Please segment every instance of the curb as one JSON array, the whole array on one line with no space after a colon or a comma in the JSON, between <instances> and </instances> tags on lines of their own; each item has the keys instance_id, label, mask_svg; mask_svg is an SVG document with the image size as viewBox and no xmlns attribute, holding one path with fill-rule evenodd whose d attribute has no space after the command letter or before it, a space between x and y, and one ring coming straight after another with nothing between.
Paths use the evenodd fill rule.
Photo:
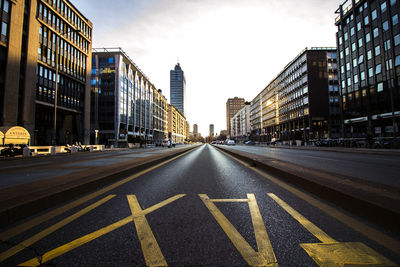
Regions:
<instances>
[{"instance_id":1,"label":"curb","mask_svg":"<svg viewBox=\"0 0 400 267\"><path fill-rule=\"evenodd\" d=\"M48 209L70 200L83 194L88 193L94 189L108 185L119 180L120 179L146 169L167 160L190 151L198 147L199 146L194 146L163 157L143 163L121 171L118 170L114 173L89 182L87 183L81 184L71 188L57 192L53 192L25 203L0 211L0 227L4 227Z\"/></svg>"},{"instance_id":2,"label":"curb","mask_svg":"<svg viewBox=\"0 0 400 267\"><path fill-rule=\"evenodd\" d=\"M257 160L218 146L213 146L241 160L250 164L251 166L259 168L290 184L294 185L323 199L335 204L348 211L375 223L387 229L400 234L400 213L365 200L359 198L355 195L351 195L347 194L328 186L314 182L303 177L293 174L281 169L261 162Z\"/></svg>"}]
</instances>

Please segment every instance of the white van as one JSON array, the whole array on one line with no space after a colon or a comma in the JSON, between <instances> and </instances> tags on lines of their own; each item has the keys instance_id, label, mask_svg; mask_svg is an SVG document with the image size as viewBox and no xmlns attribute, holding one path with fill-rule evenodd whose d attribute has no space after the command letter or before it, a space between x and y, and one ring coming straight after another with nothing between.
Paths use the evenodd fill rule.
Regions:
<instances>
[{"instance_id":1,"label":"white van","mask_svg":"<svg viewBox=\"0 0 400 267\"><path fill-rule=\"evenodd\" d=\"M165 147L170 147L170 141L167 139L166 139L162 141L162 146Z\"/></svg>"}]
</instances>

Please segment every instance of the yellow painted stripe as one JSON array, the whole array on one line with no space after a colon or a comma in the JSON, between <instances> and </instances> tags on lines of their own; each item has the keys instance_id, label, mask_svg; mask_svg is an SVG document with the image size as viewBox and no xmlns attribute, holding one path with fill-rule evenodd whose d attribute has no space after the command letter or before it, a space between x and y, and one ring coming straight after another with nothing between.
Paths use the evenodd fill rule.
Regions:
<instances>
[{"instance_id":1,"label":"yellow painted stripe","mask_svg":"<svg viewBox=\"0 0 400 267\"><path fill-rule=\"evenodd\" d=\"M209 198L206 194L199 194L199 196L205 205L209 210L223 230L227 235L236 248L242 256L245 261L251 266L277 266L276 260L271 262L272 261L268 261L272 258L270 255L261 254L268 251L264 251L257 253L253 249L243 237L237 230L222 213ZM274 260L276 255L273 255Z\"/></svg>"},{"instance_id":2,"label":"yellow painted stripe","mask_svg":"<svg viewBox=\"0 0 400 267\"><path fill-rule=\"evenodd\" d=\"M102 228L98 230L79 238L72 241L66 244L52 250L46 253L41 257L41 261L39 262L38 258L34 258L18 265L19 266L37 266L55 258L68 252L97 238L104 235L125 225L133 221L133 216L128 216L128 217L108 226ZM178 195L168 199L149 208L142 211L140 216L145 215L174 201L186 195Z\"/></svg>"},{"instance_id":3,"label":"yellow painted stripe","mask_svg":"<svg viewBox=\"0 0 400 267\"><path fill-rule=\"evenodd\" d=\"M151 171L164 165L187 154L193 150L188 151L183 153L170 159L156 165L124 179L108 186L104 188L93 193L78 199L70 203L58 208L51 211L45 214L28 221L27 222L12 228L4 232L0 233L0 240L8 240L13 237L40 224L61 214L86 202L120 186Z\"/></svg>"},{"instance_id":4,"label":"yellow painted stripe","mask_svg":"<svg viewBox=\"0 0 400 267\"><path fill-rule=\"evenodd\" d=\"M269 196L279 205L295 219L305 228L312 234L322 242L325 243L333 243L338 242L332 238L328 235L322 230L307 219L298 212L289 206L289 205L274 194L270 193L268 193L268 197Z\"/></svg>"},{"instance_id":5,"label":"yellow painted stripe","mask_svg":"<svg viewBox=\"0 0 400 267\"><path fill-rule=\"evenodd\" d=\"M254 194L247 194L248 198L248 203L255 235L258 251L265 258L268 263L278 263L274 253L268 234L266 229L258 206L255 198Z\"/></svg>"},{"instance_id":6,"label":"yellow painted stripe","mask_svg":"<svg viewBox=\"0 0 400 267\"><path fill-rule=\"evenodd\" d=\"M115 223L100 229L96 231L74 240L68 243L50 251L41 256L41 263L36 257L30 260L20 264L17 266L37 266L55 258L59 256L93 240L101 236L121 227L133 221L132 215L126 218Z\"/></svg>"},{"instance_id":7,"label":"yellow painted stripe","mask_svg":"<svg viewBox=\"0 0 400 267\"><path fill-rule=\"evenodd\" d=\"M268 174L263 171L256 168L236 158L225 152L221 151L220 152L240 163L245 166L279 186L285 189L298 197L302 199L311 205L319 209L325 213L341 222L350 228L362 234L372 240L376 242L386 248L400 255L400 242L389 236L361 222L331 206L320 201L308 194L299 190L292 186Z\"/></svg>"},{"instance_id":8,"label":"yellow painted stripe","mask_svg":"<svg viewBox=\"0 0 400 267\"><path fill-rule=\"evenodd\" d=\"M79 211L72 215L55 224L36 234L15 246L4 252L0 254L0 262L1 262L23 250L25 248L30 246L36 242L49 235L64 226L73 221L92 210L108 201L116 195L110 195L106 197Z\"/></svg>"}]
</instances>

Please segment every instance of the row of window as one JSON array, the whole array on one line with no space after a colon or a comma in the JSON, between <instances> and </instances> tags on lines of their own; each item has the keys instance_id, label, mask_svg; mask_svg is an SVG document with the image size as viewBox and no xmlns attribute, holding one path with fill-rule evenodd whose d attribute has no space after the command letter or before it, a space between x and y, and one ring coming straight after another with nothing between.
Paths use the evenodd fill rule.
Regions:
<instances>
[{"instance_id":1,"label":"row of window","mask_svg":"<svg viewBox=\"0 0 400 267\"><path fill-rule=\"evenodd\" d=\"M0 41L5 42L3 43L8 43L9 18L10 8L10 4L9 0L0 0ZM4 16L3 14L4 11Z\"/></svg>"},{"instance_id":2,"label":"row of window","mask_svg":"<svg viewBox=\"0 0 400 267\"><path fill-rule=\"evenodd\" d=\"M55 48L59 47L58 63L60 70L65 72L85 82L86 76L86 62L87 58L85 54L81 52L81 51L62 39L59 40L59 44L57 44L57 38L61 38L57 34L52 31L45 26L41 25L39 28L39 38L38 59L50 65L55 66L55 60L56 52Z\"/></svg>"},{"instance_id":3,"label":"row of window","mask_svg":"<svg viewBox=\"0 0 400 267\"><path fill-rule=\"evenodd\" d=\"M38 65L38 78L37 99L46 102L50 103L54 103L55 93L55 85L56 81L58 82L57 95L57 104L69 108L73 108L78 110L82 109L81 99L84 99L84 91L85 85L81 83L75 81L61 75L56 78L56 74L53 70L41 65Z\"/></svg>"},{"instance_id":4,"label":"row of window","mask_svg":"<svg viewBox=\"0 0 400 267\"><path fill-rule=\"evenodd\" d=\"M42 4L39 4L39 16L42 20L50 25L61 35L69 40L75 44L80 48L87 53L89 48L89 42L82 36L76 31L66 23L55 13ZM80 31L82 29L77 29Z\"/></svg>"},{"instance_id":5,"label":"row of window","mask_svg":"<svg viewBox=\"0 0 400 267\"><path fill-rule=\"evenodd\" d=\"M80 16L62 0L45 0L45 3L46 2L60 13L72 24L76 27L79 28L82 33L90 39L91 39L91 29L84 20L82 20ZM42 3L38 4L42 6Z\"/></svg>"}]
</instances>

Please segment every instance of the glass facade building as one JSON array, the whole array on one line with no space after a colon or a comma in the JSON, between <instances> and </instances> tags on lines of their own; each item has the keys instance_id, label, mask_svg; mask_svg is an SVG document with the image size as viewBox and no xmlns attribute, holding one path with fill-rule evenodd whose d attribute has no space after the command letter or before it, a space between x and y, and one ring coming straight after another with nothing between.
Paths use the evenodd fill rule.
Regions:
<instances>
[{"instance_id":1,"label":"glass facade building","mask_svg":"<svg viewBox=\"0 0 400 267\"><path fill-rule=\"evenodd\" d=\"M177 63L174 69L170 71L170 98L171 104L175 106L183 115L184 116L186 116L185 112L186 110L186 82L185 78L184 73L179 63Z\"/></svg>"},{"instance_id":2,"label":"glass facade building","mask_svg":"<svg viewBox=\"0 0 400 267\"><path fill-rule=\"evenodd\" d=\"M339 14L335 21L338 28L337 37L340 71L340 82L341 104L343 115L342 136L349 138L384 137L398 136L398 119L400 115L400 82L398 78L400 71L400 32L399 15L400 0L355 0L344 2L335 13Z\"/></svg>"},{"instance_id":3,"label":"glass facade building","mask_svg":"<svg viewBox=\"0 0 400 267\"><path fill-rule=\"evenodd\" d=\"M167 114L168 104L166 99L162 94L161 90L157 90L150 81L122 49L118 48L108 48L106 49L93 49L93 53L91 83L91 90L92 113L91 128L93 133L98 129L99 137L99 142L105 144L112 144L116 146L124 146L129 143L150 142L161 143L161 141L167 137Z\"/></svg>"},{"instance_id":4,"label":"glass facade building","mask_svg":"<svg viewBox=\"0 0 400 267\"><path fill-rule=\"evenodd\" d=\"M252 139L262 141L270 141L274 139L279 139L284 141L297 140L302 140L304 141L321 138L336 138L340 137L340 121L339 92L336 48L306 48L293 60L288 64L280 74L275 78L251 101L250 110L250 118L252 135Z\"/></svg>"}]
</instances>

